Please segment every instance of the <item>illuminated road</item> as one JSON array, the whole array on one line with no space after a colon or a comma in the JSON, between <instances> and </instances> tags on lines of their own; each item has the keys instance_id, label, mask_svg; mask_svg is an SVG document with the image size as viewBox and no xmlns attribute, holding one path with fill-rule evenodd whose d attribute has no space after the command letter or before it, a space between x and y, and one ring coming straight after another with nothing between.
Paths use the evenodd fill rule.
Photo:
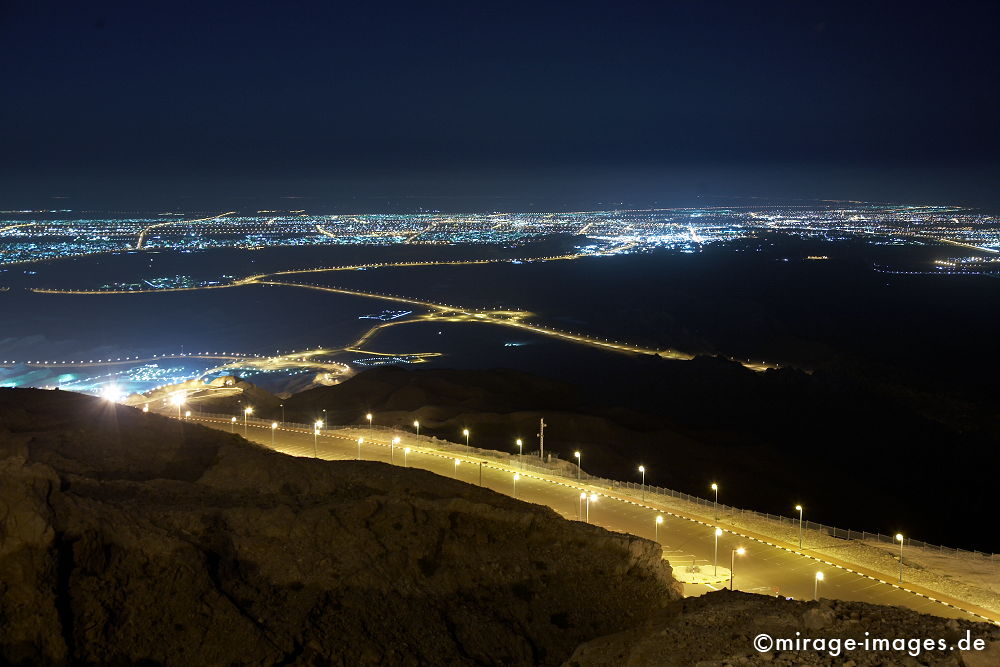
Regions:
<instances>
[{"instance_id":1,"label":"illuminated road","mask_svg":"<svg viewBox=\"0 0 1000 667\"><path fill-rule=\"evenodd\" d=\"M227 359L241 362L260 361L265 358L232 354L193 354L177 354L146 357L131 357L100 360L75 360L65 361L43 360L31 360L22 362L6 361L0 361L0 366L6 366L21 363L35 367L47 368L70 367L88 367L152 362L167 359Z\"/></svg>"},{"instance_id":2,"label":"illuminated road","mask_svg":"<svg viewBox=\"0 0 1000 667\"><path fill-rule=\"evenodd\" d=\"M826 577L820 585L820 597L904 606L925 613L948 617L1000 621L1000 616L961 603L965 609L974 609L975 614L880 580L878 575L873 576L797 553L787 546L770 544L750 536L726 531L719 539L719 564L728 567L733 549L743 545L747 555L736 557L735 588L750 592L812 600L815 572L822 571ZM316 438L310 431L250 424L246 435L251 440L270 447L273 434L276 450L295 456L313 457L315 448L321 458L332 460L355 459L358 454L357 435L366 437L360 449L362 459L403 465L405 446L412 449L405 457L407 467L417 467L473 484L480 484L506 495L513 495L515 468L460 455L460 462L456 467L454 454L421 448L428 440L400 432L402 442L394 447L389 444L390 431L370 431L363 426L348 430L327 432ZM662 513L666 520L659 529L660 542L664 544L665 556L677 570L694 561L705 571L712 568L715 528L701 517L682 517L596 489L601 495L589 508L590 522L608 529L654 539L655 516ZM549 506L567 519L578 520L580 510L580 492L582 487L567 479L528 472L517 481L517 497L525 501ZM235 426L222 420L193 419L217 430L243 432L242 422ZM723 585L685 585L686 595L698 595Z\"/></svg>"},{"instance_id":3,"label":"illuminated road","mask_svg":"<svg viewBox=\"0 0 1000 667\"><path fill-rule=\"evenodd\" d=\"M526 323L521 320L523 316L531 314L515 311L489 311L481 312L461 309L456 307L405 297L372 293L327 286L264 280L259 283L276 286L295 287L362 297L386 300L429 309L445 316L421 315L394 324L402 324L408 322L433 320L451 322L475 322L510 327L573 342L626 353L657 355L666 358L685 360L693 359L694 355L672 350L658 350L630 345L616 341L609 341ZM378 325L362 337L361 341L367 340L382 325Z\"/></svg>"},{"instance_id":4,"label":"illuminated road","mask_svg":"<svg viewBox=\"0 0 1000 667\"><path fill-rule=\"evenodd\" d=\"M623 353L653 355L676 360L692 360L695 355L672 349L654 349L528 323L524 320L534 314L526 311L479 311L450 304L442 304L408 297L375 293L329 286L274 280L273 277L340 271L395 267L475 265L528 261L559 261L622 252L634 246L634 242L627 242L602 252L585 254L581 253L521 259L514 258L440 261L419 261L388 263L377 263L303 269L293 269L249 276L235 280L231 284L140 290L69 290L34 288L29 290L38 293L80 295L133 294L219 289L259 284L306 289L390 301L426 309L430 312L394 322L393 325L432 320L438 321L492 324L516 329L575 343ZM360 347L386 325L376 325L362 336L358 341L339 350L367 352ZM778 367L776 364L731 359L756 372ZM440 353L428 352L424 353L393 353L389 356L434 356Z\"/></svg>"},{"instance_id":5,"label":"illuminated road","mask_svg":"<svg viewBox=\"0 0 1000 667\"><path fill-rule=\"evenodd\" d=\"M29 222L31 223L21 223L10 225L4 227L0 227L0 234L13 229L30 226L31 226L37 223Z\"/></svg>"},{"instance_id":6,"label":"illuminated road","mask_svg":"<svg viewBox=\"0 0 1000 667\"><path fill-rule=\"evenodd\" d=\"M150 225L143 229L138 236L135 247L136 251L142 249L145 238L151 230L167 226L184 224L209 221L218 219L236 213L235 211L230 211L218 215L199 219L187 220L175 220L167 221Z\"/></svg>"}]
</instances>

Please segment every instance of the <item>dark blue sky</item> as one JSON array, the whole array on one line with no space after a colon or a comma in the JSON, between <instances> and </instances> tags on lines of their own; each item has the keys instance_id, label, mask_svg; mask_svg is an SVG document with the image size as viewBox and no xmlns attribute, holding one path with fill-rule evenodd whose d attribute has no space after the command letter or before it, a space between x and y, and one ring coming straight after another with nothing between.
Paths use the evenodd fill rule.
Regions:
<instances>
[{"instance_id":1,"label":"dark blue sky","mask_svg":"<svg viewBox=\"0 0 1000 667\"><path fill-rule=\"evenodd\" d=\"M999 89L996 3L820 2L471 2L439 3L237 2L233 3L8 1L0 5L0 76L5 92L0 109L0 206L207 206L275 206L281 196L301 196L304 208L370 209L427 205L440 208L583 207L599 202L686 204L699 195L858 198L998 205Z\"/></svg>"}]
</instances>

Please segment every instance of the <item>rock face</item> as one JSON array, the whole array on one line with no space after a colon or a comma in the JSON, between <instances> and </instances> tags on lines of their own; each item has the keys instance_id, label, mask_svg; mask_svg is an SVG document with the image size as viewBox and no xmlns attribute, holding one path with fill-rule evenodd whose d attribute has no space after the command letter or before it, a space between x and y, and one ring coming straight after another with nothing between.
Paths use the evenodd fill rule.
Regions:
<instances>
[{"instance_id":1,"label":"rock face","mask_svg":"<svg viewBox=\"0 0 1000 667\"><path fill-rule=\"evenodd\" d=\"M652 620L632 629L580 645L564 667L676 667L732 665L947 665L973 667L1000 664L1000 628L993 625L924 615L904 608L840 601L799 602L725 590L671 603ZM942 639L950 646L961 648L960 639L984 640L983 650L920 650L913 656L913 645L905 645L899 650L856 649L849 651L828 643L821 649L783 650L763 642L764 651L755 650L754 640L763 633L772 638L848 639L863 640L867 638L915 640Z\"/></svg>"},{"instance_id":2,"label":"rock face","mask_svg":"<svg viewBox=\"0 0 1000 667\"><path fill-rule=\"evenodd\" d=\"M370 664L560 664L579 643L642 623L680 594L654 543L563 520L550 510L421 471L363 462L327 462L283 456L229 435L66 392L0 389L0 663L17 664Z\"/></svg>"}]
</instances>

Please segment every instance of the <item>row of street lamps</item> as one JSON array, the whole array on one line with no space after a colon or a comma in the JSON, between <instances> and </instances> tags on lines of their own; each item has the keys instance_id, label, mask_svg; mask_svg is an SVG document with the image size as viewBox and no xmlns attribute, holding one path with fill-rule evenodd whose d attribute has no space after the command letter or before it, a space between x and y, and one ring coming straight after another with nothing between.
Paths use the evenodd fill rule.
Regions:
<instances>
[{"instance_id":1,"label":"row of street lamps","mask_svg":"<svg viewBox=\"0 0 1000 667\"><path fill-rule=\"evenodd\" d=\"M589 523L589 510L591 502L596 502L598 495L581 492L578 514L579 518ZM799 513L798 530L798 544L800 551L803 547L804 509L800 503L793 507ZM899 584L903 582L903 556L904 536L898 532L894 537L900 544L899 563ZM714 493L715 520L719 521L719 484L713 481L709 487ZM318 436L324 424L324 420L317 420L314 425L314 456L317 456L317 444ZM645 501L645 475L647 470L645 465L638 465L638 471L641 476L641 499ZM718 538L722 533L722 528L715 528L714 570L717 574ZM578 481L582 481L582 452L578 450L573 453L577 463ZM519 463L523 471L523 440L519 438L514 441L518 449ZM657 515L655 521L655 539L659 543L659 529L663 522L663 515ZM171 399L178 409L178 417L180 417L180 407L184 402L184 398L178 393ZM469 428L463 428L462 433L466 440L467 451L471 453L470 432ZM244 436L247 432L247 419L253 412L253 408L248 406L244 411ZM513 477L513 493L516 499L517 483L521 474L515 473ZM400 437L394 437L391 446L391 460L394 460L394 448L400 441ZM733 551L731 561L735 564L735 555L743 555L746 551L741 547ZM373 414L369 412L365 416L369 426L369 430L373 430ZM357 460L361 460L361 446L364 442L364 438L357 438L358 449ZM411 449L407 447L403 450L405 468ZM420 424L419 420L414 420L413 425L416 435L419 436ZM278 425L276 421L271 424L272 434L272 447L274 444L274 433ZM818 591L818 582L823 580L823 572L817 572L816 585ZM454 458L455 477L461 459ZM235 427L236 417L232 417L232 422ZM191 416L189 410L185 416Z\"/></svg>"}]
</instances>

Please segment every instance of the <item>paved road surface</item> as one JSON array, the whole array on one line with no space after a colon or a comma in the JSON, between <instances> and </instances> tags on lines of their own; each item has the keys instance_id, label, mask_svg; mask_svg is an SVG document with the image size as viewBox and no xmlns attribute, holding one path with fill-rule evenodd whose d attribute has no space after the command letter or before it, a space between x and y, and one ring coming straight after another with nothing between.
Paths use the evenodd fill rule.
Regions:
<instances>
[{"instance_id":1,"label":"paved road surface","mask_svg":"<svg viewBox=\"0 0 1000 667\"><path fill-rule=\"evenodd\" d=\"M982 621L982 617L857 573L725 531L719 539L717 564L729 568L733 550L742 546L747 550L744 556L736 556L733 587L744 591L812 600L816 571L822 570L825 578L820 584L820 597L904 606L924 613ZM363 459L403 465L403 448L409 446L411 450L405 457L407 467L417 467L473 484L481 483L488 488L511 496L514 492L513 469L503 469L491 461L481 467L475 459L462 461L456 468L453 455L420 448L401 431L401 444L393 447L389 443L392 433L375 431L365 436L361 451ZM659 529L659 540L664 546L665 556L676 569L696 563L705 571L713 567L714 527L702 522L664 514L664 522ZM320 458L331 460L354 460L358 451L355 433L364 433L364 426L351 431L324 431L316 439L311 432L279 427L274 432L274 449L294 456L313 457L315 449ZM601 495L589 508L590 523L654 540L656 511L630 501ZM566 479L542 477L528 472L517 481L517 499L549 506L567 519L578 520L581 510L581 487ZM250 424L246 432L248 439L270 447L272 442L272 428ZM726 584L685 584L685 595L698 595ZM191 418L207 426L229 432L234 427L223 420ZM235 425L236 433L244 434L243 423Z\"/></svg>"}]
</instances>

